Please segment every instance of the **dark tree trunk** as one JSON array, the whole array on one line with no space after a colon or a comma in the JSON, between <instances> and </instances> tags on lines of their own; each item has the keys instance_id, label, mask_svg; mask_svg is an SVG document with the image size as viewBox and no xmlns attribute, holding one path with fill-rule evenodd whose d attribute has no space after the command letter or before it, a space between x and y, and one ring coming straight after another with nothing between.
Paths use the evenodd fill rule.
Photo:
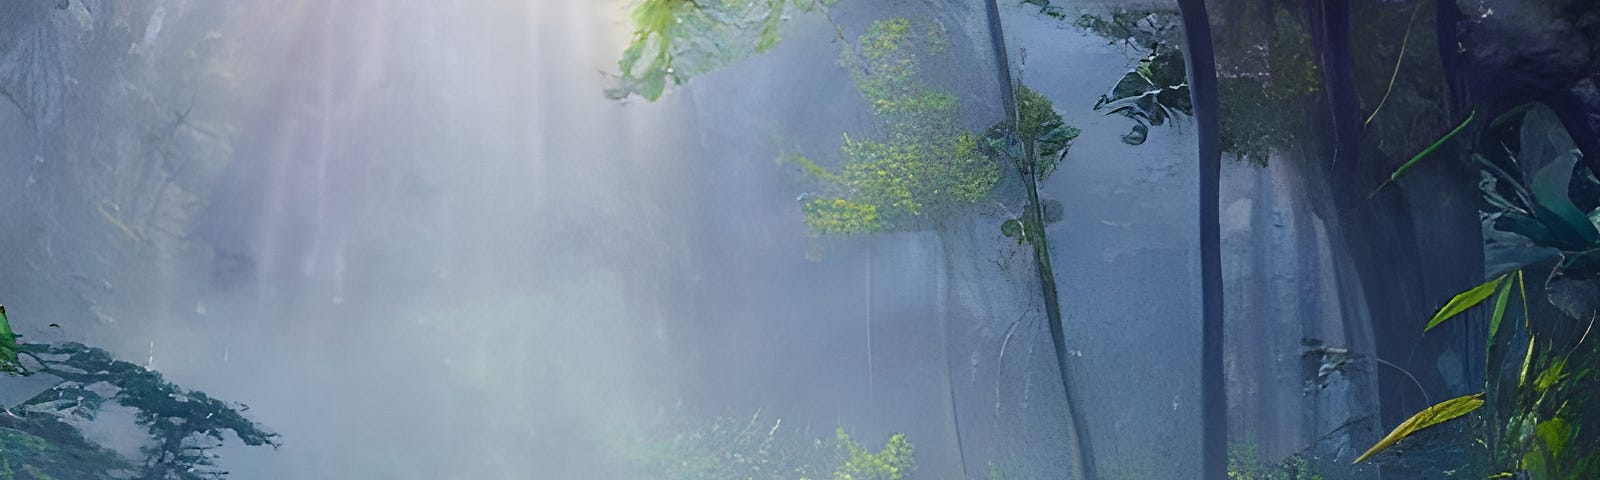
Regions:
<instances>
[{"instance_id":1,"label":"dark tree trunk","mask_svg":"<svg viewBox=\"0 0 1600 480\"><path fill-rule=\"evenodd\" d=\"M1204 0L1178 0L1184 27L1185 56L1198 138L1199 183L1198 192L1201 270L1202 316L1201 398L1203 439L1202 478L1209 480L1223 480L1227 478L1227 405L1223 364L1223 303L1220 238L1219 195L1221 159L1218 87L1210 24Z\"/></svg>"},{"instance_id":2,"label":"dark tree trunk","mask_svg":"<svg viewBox=\"0 0 1600 480\"><path fill-rule=\"evenodd\" d=\"M1447 390L1464 379L1446 378L1435 361L1448 350L1463 348L1453 340L1467 326L1465 321L1424 337L1422 323L1450 296L1475 284L1482 278L1482 244L1475 202L1476 173L1460 157L1459 144L1447 144L1406 176L1405 183L1372 193L1401 162L1364 143L1361 106L1353 61L1356 39L1352 38L1352 12L1349 0L1320 0L1310 10L1310 29L1324 79L1325 105L1311 123L1317 131L1328 132L1321 142L1332 199L1332 212L1324 211L1340 249L1351 258L1370 323L1370 330L1354 326L1345 334L1354 340L1368 334L1376 352L1363 352L1400 365L1415 375L1434 398L1455 393ZM1405 373L1373 365L1377 373L1382 427L1392 427L1426 405L1426 397ZM1441 59L1447 83L1454 57ZM1459 123L1465 114L1449 113L1449 124ZM1437 101L1455 104L1447 97Z\"/></svg>"}]
</instances>

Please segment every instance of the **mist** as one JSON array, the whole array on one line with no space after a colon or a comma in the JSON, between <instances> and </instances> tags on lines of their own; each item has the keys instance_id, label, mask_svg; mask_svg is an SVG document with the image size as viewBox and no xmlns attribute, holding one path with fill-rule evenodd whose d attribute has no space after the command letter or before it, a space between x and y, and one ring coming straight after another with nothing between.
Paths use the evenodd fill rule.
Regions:
<instances>
[{"instance_id":1,"label":"mist","mask_svg":"<svg viewBox=\"0 0 1600 480\"><path fill-rule=\"evenodd\" d=\"M1596 35L1593 6L1528 7L1506 0L1472 13L1461 2L1085 1L850 0L723 2L717 0L261 2L33 0L0 4L0 406L0 478L881 480L1008 479L1433 479L1440 475L1531 475L1528 457L1563 461L1538 478L1590 478L1600 442L1571 433L1599 428L1588 400L1600 350L1585 340L1595 317L1600 204ZM1446 401L1460 420L1406 421ZM1544 371L1533 386L1496 373Z\"/></svg>"}]
</instances>

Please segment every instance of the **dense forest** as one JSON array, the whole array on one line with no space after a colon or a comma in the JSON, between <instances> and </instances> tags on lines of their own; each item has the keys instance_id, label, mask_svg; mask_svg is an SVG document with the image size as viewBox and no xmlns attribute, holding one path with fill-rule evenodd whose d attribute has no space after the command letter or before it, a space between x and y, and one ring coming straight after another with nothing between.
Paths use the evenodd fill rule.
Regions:
<instances>
[{"instance_id":1,"label":"dense forest","mask_svg":"<svg viewBox=\"0 0 1600 480\"><path fill-rule=\"evenodd\" d=\"M0 5L0 299L0 448L0 478L642 478L676 480L1178 479L1285 480L1482 478L1552 480L1600 478L1600 297L1600 4L1584 0L1078 0L638 0L595 2L231 2L40 0Z\"/></svg>"}]
</instances>

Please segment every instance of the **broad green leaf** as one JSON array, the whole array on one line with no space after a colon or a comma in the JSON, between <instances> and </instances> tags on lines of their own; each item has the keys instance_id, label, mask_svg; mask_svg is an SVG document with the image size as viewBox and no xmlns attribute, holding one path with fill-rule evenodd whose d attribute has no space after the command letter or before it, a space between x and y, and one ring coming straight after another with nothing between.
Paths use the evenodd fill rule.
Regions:
<instances>
[{"instance_id":1,"label":"broad green leaf","mask_svg":"<svg viewBox=\"0 0 1600 480\"><path fill-rule=\"evenodd\" d=\"M1572 437L1573 430L1562 418L1557 417L1539 423L1535 428L1538 438L1543 441L1552 457L1560 458L1567 443Z\"/></svg>"},{"instance_id":2,"label":"broad green leaf","mask_svg":"<svg viewBox=\"0 0 1600 480\"><path fill-rule=\"evenodd\" d=\"M1385 437L1356 459L1353 463L1360 463L1388 448L1393 446L1401 440L1421 430L1462 416L1475 410L1484 404L1483 394L1479 393L1445 400L1414 415L1398 426Z\"/></svg>"},{"instance_id":3,"label":"broad green leaf","mask_svg":"<svg viewBox=\"0 0 1600 480\"><path fill-rule=\"evenodd\" d=\"M17 371L20 367L19 353L21 349L16 342L18 336L14 332L5 313L4 306L0 304L0 371Z\"/></svg>"},{"instance_id":4,"label":"broad green leaf","mask_svg":"<svg viewBox=\"0 0 1600 480\"><path fill-rule=\"evenodd\" d=\"M1405 172L1413 167L1425 157L1433 152L1460 133L1475 117L1476 111L1472 111L1469 116L1456 127L1432 144L1415 155L1410 159L1399 167L1389 178L1369 195L1369 198L1377 193L1390 183L1396 180Z\"/></svg>"},{"instance_id":5,"label":"broad green leaf","mask_svg":"<svg viewBox=\"0 0 1600 480\"><path fill-rule=\"evenodd\" d=\"M1438 311L1425 327L1425 331L1430 330L1441 323L1477 305L1491 296L1500 285L1507 279L1508 275L1503 275L1457 295Z\"/></svg>"},{"instance_id":6,"label":"broad green leaf","mask_svg":"<svg viewBox=\"0 0 1600 480\"><path fill-rule=\"evenodd\" d=\"M4 306L0 304L0 341L5 341L14 342L15 338L15 334L10 324L5 312Z\"/></svg>"},{"instance_id":7,"label":"broad green leaf","mask_svg":"<svg viewBox=\"0 0 1600 480\"><path fill-rule=\"evenodd\" d=\"M1575 150L1560 155L1535 173L1532 184L1536 217L1554 232L1560 236L1563 243L1557 246L1576 247L1591 244L1600 238L1600 233L1589 219L1587 214L1574 205L1569 196L1569 186L1573 169L1579 159Z\"/></svg>"}]
</instances>

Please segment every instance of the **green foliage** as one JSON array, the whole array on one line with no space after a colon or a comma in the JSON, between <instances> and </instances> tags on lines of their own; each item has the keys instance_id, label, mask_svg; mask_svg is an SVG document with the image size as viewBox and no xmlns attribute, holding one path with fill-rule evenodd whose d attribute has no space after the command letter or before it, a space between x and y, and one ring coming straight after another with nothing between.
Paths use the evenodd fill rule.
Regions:
<instances>
[{"instance_id":1,"label":"green foliage","mask_svg":"<svg viewBox=\"0 0 1600 480\"><path fill-rule=\"evenodd\" d=\"M1563 126L1550 109L1542 105L1526 105L1500 116L1486 128L1472 156L1483 170L1482 190L1486 201L1496 209L1488 213L1488 220L1495 229L1522 237L1536 248L1557 252L1556 266L1545 283L1545 293L1559 310L1575 319L1586 320L1600 314L1600 245L1600 181L1577 163L1581 155Z\"/></svg>"},{"instance_id":2,"label":"green foliage","mask_svg":"<svg viewBox=\"0 0 1600 480\"><path fill-rule=\"evenodd\" d=\"M1373 192L1375 194L1384 187L1396 180L1406 171L1414 166L1427 156L1452 139L1457 135L1471 123L1475 116L1476 112L1474 111L1456 127L1427 147L1413 156L1406 162L1399 167L1390 177Z\"/></svg>"},{"instance_id":3,"label":"green foliage","mask_svg":"<svg viewBox=\"0 0 1600 480\"><path fill-rule=\"evenodd\" d=\"M836 440L838 447L843 451L844 461L834 472L833 480L902 480L914 467L914 448L903 433L893 434L882 449L877 454L867 450L852 440L842 427L836 430Z\"/></svg>"},{"instance_id":4,"label":"green foliage","mask_svg":"<svg viewBox=\"0 0 1600 480\"><path fill-rule=\"evenodd\" d=\"M1124 142L1133 145L1142 144L1147 138L1150 126L1164 125L1174 113L1192 114L1183 55L1177 44L1177 36L1180 32L1178 17L1175 11L1142 9L1138 10L1121 10L1106 17L1084 14L1072 23L1078 27L1145 54L1108 92L1100 97L1094 106L1094 110L1106 110L1108 114L1121 114L1137 122L1122 138Z\"/></svg>"},{"instance_id":5,"label":"green foliage","mask_svg":"<svg viewBox=\"0 0 1600 480\"><path fill-rule=\"evenodd\" d=\"M1219 115L1222 128L1219 137L1221 151L1234 153L1240 159L1264 165L1271 150L1293 144L1304 125L1302 110L1320 88L1320 77L1304 18L1282 3L1244 2L1241 9L1230 11L1239 17L1227 19L1228 33L1217 37ZM1135 145L1145 142L1150 126L1160 126L1176 113L1192 115L1184 61L1177 37L1181 32L1179 16L1174 10L1128 9L1106 16L1084 15L1074 21L1074 25L1143 54L1143 58L1097 101L1096 109L1125 115L1137 122L1122 141Z\"/></svg>"},{"instance_id":6,"label":"green foliage","mask_svg":"<svg viewBox=\"0 0 1600 480\"><path fill-rule=\"evenodd\" d=\"M106 478L108 472L131 471L134 467L112 452L82 437L76 428L47 415L25 414L19 416L0 416L0 479L52 479Z\"/></svg>"},{"instance_id":7,"label":"green foliage","mask_svg":"<svg viewBox=\"0 0 1600 480\"><path fill-rule=\"evenodd\" d=\"M1509 274L1496 278L1455 296L1446 305L1440 309L1424 328L1425 331L1430 330L1445 321L1475 306L1488 298L1495 293L1508 278ZM1497 304L1503 305L1502 301L1497 301ZM1502 291L1502 300L1504 296Z\"/></svg>"},{"instance_id":8,"label":"green foliage","mask_svg":"<svg viewBox=\"0 0 1600 480\"><path fill-rule=\"evenodd\" d=\"M1387 435L1357 458L1353 463L1360 463L1370 458L1374 455L1394 445L1401 440L1421 430L1465 415L1484 405L1483 394L1479 393L1449 399L1429 407L1407 419L1394 429Z\"/></svg>"},{"instance_id":9,"label":"green foliage","mask_svg":"<svg viewBox=\"0 0 1600 480\"><path fill-rule=\"evenodd\" d=\"M830 234L843 234L859 232L870 232L882 229L883 225L875 205L847 200L842 198L833 198L824 200L814 200L803 203L802 208L808 225L813 231Z\"/></svg>"},{"instance_id":10,"label":"green foliage","mask_svg":"<svg viewBox=\"0 0 1600 480\"><path fill-rule=\"evenodd\" d=\"M980 147L983 154L994 159L998 163L1009 163L1034 186L1056 170L1067 154L1072 143L1081 132L1076 128L1066 125L1047 97L1019 83L1015 88L1018 125L1009 120L1000 122L989 128ZM1065 214L1059 202L1051 200L1038 201L1039 205L1034 205L1036 195L1030 195L1030 201L1025 207L1026 213L1021 218L1009 219L1001 224L1001 231L1005 236L1017 239L1018 243L1031 243L1044 238L1043 225L1061 220ZM1037 219L1033 217L1035 208L1039 210Z\"/></svg>"},{"instance_id":11,"label":"green foliage","mask_svg":"<svg viewBox=\"0 0 1600 480\"><path fill-rule=\"evenodd\" d=\"M1319 473L1304 456L1297 454L1289 457L1280 462L1273 464L1260 461L1253 445L1230 445L1228 456L1228 468L1227 479L1232 480L1324 480L1324 476Z\"/></svg>"},{"instance_id":12,"label":"green foliage","mask_svg":"<svg viewBox=\"0 0 1600 480\"><path fill-rule=\"evenodd\" d=\"M48 374L63 380L60 384L12 408L10 424L0 423L0 440L14 448L0 452L5 465L30 465L39 472L55 471L50 448L72 448L84 456L100 451L59 418L93 420L108 400L135 411L135 422L146 429L151 441L143 450L145 457L141 465L133 469L136 478L154 480L199 480L224 478L227 473L215 468L211 449L223 444L227 431L247 445L278 447L277 436L242 415L246 407L233 405L211 398L203 392L186 390L166 381L159 373L128 362L117 360L104 350L75 343L53 345L16 343L14 333L8 337L0 336L0 343L17 355L7 372L16 375ZM46 438L37 432L49 432L45 448L28 448L34 438ZM0 311L0 323L9 334L9 323ZM116 467L122 463L105 460L96 463Z\"/></svg>"},{"instance_id":13,"label":"green foliage","mask_svg":"<svg viewBox=\"0 0 1600 480\"><path fill-rule=\"evenodd\" d=\"M210 450L222 444L227 431L249 446L278 446L275 435L242 415L248 407L232 405L210 397L203 392L187 390L164 380L161 374L132 363L114 359L107 351L75 343L56 345L24 345L29 356L40 361L42 365L35 371L61 377L62 383L24 403L20 409L92 419L108 400L136 410L135 421L146 429L153 442L143 449L146 457L139 471L139 478L154 479L198 480L224 478L227 473L215 468Z\"/></svg>"},{"instance_id":14,"label":"green foliage","mask_svg":"<svg viewBox=\"0 0 1600 480\"><path fill-rule=\"evenodd\" d=\"M1107 109L1107 114L1121 114L1137 121L1131 132L1123 136L1123 142L1133 145L1142 144L1147 137L1149 127L1163 125L1176 112L1187 115L1192 114L1192 107L1186 79L1185 66L1181 51L1165 44L1155 44L1153 52L1145 57L1116 84L1109 93L1102 95L1094 106L1095 110Z\"/></svg>"},{"instance_id":15,"label":"green foliage","mask_svg":"<svg viewBox=\"0 0 1600 480\"><path fill-rule=\"evenodd\" d=\"M0 372L16 374L22 370L19 357L22 348L17 344L18 335L14 332L6 315L4 306L0 304Z\"/></svg>"},{"instance_id":16,"label":"green foliage","mask_svg":"<svg viewBox=\"0 0 1600 480\"><path fill-rule=\"evenodd\" d=\"M1015 134L1025 150L1023 155L1006 154L1016 163L1020 171L1033 175L1040 181L1049 177L1057 168L1068 152L1071 142L1077 138L1081 132L1075 127L1066 125L1047 97L1019 83L1015 91L1019 124ZM998 125L992 128L988 138L993 139L995 128L1005 128Z\"/></svg>"},{"instance_id":17,"label":"green foliage","mask_svg":"<svg viewBox=\"0 0 1600 480\"><path fill-rule=\"evenodd\" d=\"M870 451L852 439L843 428L837 429L831 442L814 437L807 431L785 427L781 420L766 422L755 416L747 420L722 418L696 423L681 421L667 427L677 432L663 437L635 442L626 454L643 478L665 480L902 480L914 469L914 447L903 434L893 434L878 452Z\"/></svg>"},{"instance_id":18,"label":"green foliage","mask_svg":"<svg viewBox=\"0 0 1600 480\"><path fill-rule=\"evenodd\" d=\"M1483 406L1479 444L1486 449L1475 476L1553 480L1600 478L1600 405L1600 344L1585 341L1600 315L1600 266L1593 263L1593 252L1600 251L1600 187L1600 181L1577 164L1579 153L1561 123L1546 106L1528 105L1510 111L1481 129L1472 157L1482 169L1481 188L1490 210L1484 220L1496 230L1518 236L1525 245L1554 256L1536 255L1515 270L1455 296L1427 323L1430 328L1495 298L1488 329L1486 385L1484 393L1451 400L1420 413L1413 420L1456 416ZM1531 306L1525 279L1527 269L1547 270L1544 296L1554 311ZM1361 458L1365 459L1413 432L1439 422L1408 422ZM1514 288L1521 305L1520 329L1504 328ZM1518 357L1508 355L1511 348L1523 348Z\"/></svg>"},{"instance_id":19,"label":"green foliage","mask_svg":"<svg viewBox=\"0 0 1600 480\"><path fill-rule=\"evenodd\" d=\"M693 77L746 57L766 51L778 43L781 21L792 12L806 12L838 0L644 0L631 12L635 30L631 41L619 61L621 73L619 86L606 92L611 98L623 98L635 93L653 101L661 96L668 84L680 85Z\"/></svg>"},{"instance_id":20,"label":"green foliage","mask_svg":"<svg viewBox=\"0 0 1600 480\"><path fill-rule=\"evenodd\" d=\"M842 166L830 170L796 154L786 156L826 184L827 192L802 204L808 225L818 233L869 233L884 230L912 230L930 228L932 224L960 207L986 199L998 182L998 167L979 151L979 139L963 128L959 100L952 93L934 89L923 79L922 61L941 50L942 30L900 18L876 22L859 38L860 54L845 48L840 61L852 72L859 91L882 123L882 135L875 139L858 139L845 134Z\"/></svg>"},{"instance_id":21,"label":"green foliage","mask_svg":"<svg viewBox=\"0 0 1600 480\"><path fill-rule=\"evenodd\" d=\"M1066 15L1061 7L1052 4L1052 0L1022 0L1022 4L1035 6L1039 8L1039 13L1060 20L1064 20Z\"/></svg>"}]
</instances>

